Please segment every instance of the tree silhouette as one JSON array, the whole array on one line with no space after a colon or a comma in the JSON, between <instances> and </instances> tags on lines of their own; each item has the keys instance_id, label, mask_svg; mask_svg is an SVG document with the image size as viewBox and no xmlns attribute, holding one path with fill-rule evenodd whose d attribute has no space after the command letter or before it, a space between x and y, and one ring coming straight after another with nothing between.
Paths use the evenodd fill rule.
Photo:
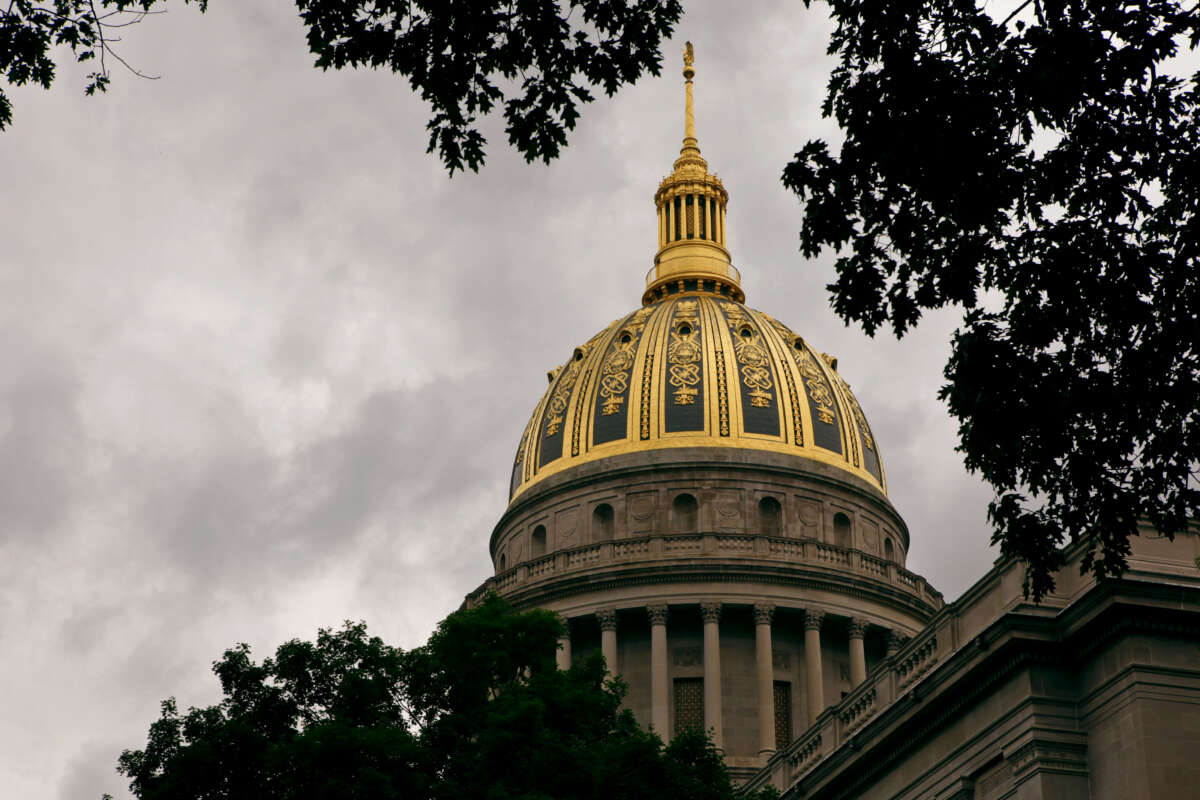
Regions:
<instances>
[{"instance_id":1,"label":"tree silhouette","mask_svg":"<svg viewBox=\"0 0 1200 800\"><path fill-rule=\"evenodd\" d=\"M424 646L405 652L369 635L363 623L348 623L339 631L321 630L315 642L294 640L279 647L274 657L255 664L245 644L229 650L213 667L225 695L220 704L180 713L173 698L164 702L143 750L125 750L118 765L140 800L217 800L252 797L261 800L432 798L448 800L470 797L619 800L652 797L700 800L734 800L734 791L721 757L703 733L687 731L665 747L656 734L641 728L622 705L623 685L608 678L599 654L561 672L554 663L562 622L543 610L518 614L493 594L476 608L450 614ZM747 799L766 800L777 795L770 788Z\"/></svg>"}]
</instances>

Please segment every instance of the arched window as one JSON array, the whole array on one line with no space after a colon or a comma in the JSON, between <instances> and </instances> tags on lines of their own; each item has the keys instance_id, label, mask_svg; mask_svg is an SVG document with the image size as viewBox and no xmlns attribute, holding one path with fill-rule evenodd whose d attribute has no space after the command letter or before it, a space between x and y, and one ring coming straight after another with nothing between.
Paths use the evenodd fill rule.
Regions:
<instances>
[{"instance_id":1,"label":"arched window","mask_svg":"<svg viewBox=\"0 0 1200 800\"><path fill-rule=\"evenodd\" d=\"M498 561L498 571L502 572L506 569L507 564L506 553L500 553Z\"/></svg>"},{"instance_id":2,"label":"arched window","mask_svg":"<svg viewBox=\"0 0 1200 800\"><path fill-rule=\"evenodd\" d=\"M851 522L848 516L842 512L838 512L833 516L834 539L834 543L840 547L851 548L852 544Z\"/></svg>"},{"instance_id":3,"label":"arched window","mask_svg":"<svg viewBox=\"0 0 1200 800\"><path fill-rule=\"evenodd\" d=\"M530 553L531 557L538 557L546 554L547 538L546 528L541 525L536 526L531 535L530 546Z\"/></svg>"},{"instance_id":4,"label":"arched window","mask_svg":"<svg viewBox=\"0 0 1200 800\"><path fill-rule=\"evenodd\" d=\"M895 550L891 538L884 538L884 555L887 561L895 561Z\"/></svg>"},{"instance_id":5,"label":"arched window","mask_svg":"<svg viewBox=\"0 0 1200 800\"><path fill-rule=\"evenodd\" d=\"M606 541L613 539L613 531L614 513L612 507L606 503L601 503L594 508L593 515L593 539L596 541Z\"/></svg>"},{"instance_id":6,"label":"arched window","mask_svg":"<svg viewBox=\"0 0 1200 800\"><path fill-rule=\"evenodd\" d=\"M782 536L782 509L778 500L773 497L767 496L759 501L758 508L760 528L764 535L773 536Z\"/></svg>"},{"instance_id":7,"label":"arched window","mask_svg":"<svg viewBox=\"0 0 1200 800\"><path fill-rule=\"evenodd\" d=\"M672 530L676 533L690 533L698 531L698 504L695 497L685 493L675 497L672 507Z\"/></svg>"}]
</instances>

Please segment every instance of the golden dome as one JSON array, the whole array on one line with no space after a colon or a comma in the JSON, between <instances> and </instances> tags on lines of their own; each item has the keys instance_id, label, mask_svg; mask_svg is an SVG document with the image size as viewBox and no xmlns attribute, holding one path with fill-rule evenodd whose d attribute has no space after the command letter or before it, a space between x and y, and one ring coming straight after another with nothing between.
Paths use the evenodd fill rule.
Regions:
<instances>
[{"instance_id":1,"label":"golden dome","mask_svg":"<svg viewBox=\"0 0 1200 800\"><path fill-rule=\"evenodd\" d=\"M658 214L659 249L646 283L642 308L614 322L577 349L564 365L549 373L550 384L522 435L512 474L510 495L513 499L542 479L584 463L633 452L700 447L738 448L791 455L831 465L859 477L886 494L886 483L876 444L858 403L836 370L837 360L816 351L778 320L744 305L739 275L725 246L725 210L729 195L700 154L694 126L692 45L685 50L685 133L680 156L654 196Z\"/></svg>"},{"instance_id":2,"label":"golden dome","mask_svg":"<svg viewBox=\"0 0 1200 800\"><path fill-rule=\"evenodd\" d=\"M836 360L819 353L787 327L766 314L721 296L692 290L678 293L616 321L575 350L569 361L549 374L550 384L522 436L513 469L510 491L513 499L543 478L578 465L625 453L688 447L730 447L793 455L838 467L867 481L886 494L885 478L873 435L856 399L836 370Z\"/></svg>"}]
</instances>

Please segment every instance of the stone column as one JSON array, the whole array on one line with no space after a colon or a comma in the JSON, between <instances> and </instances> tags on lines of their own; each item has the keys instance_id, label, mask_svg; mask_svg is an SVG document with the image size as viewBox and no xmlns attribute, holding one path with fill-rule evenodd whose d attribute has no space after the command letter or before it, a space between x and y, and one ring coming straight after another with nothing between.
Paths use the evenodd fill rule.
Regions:
<instances>
[{"instance_id":1,"label":"stone column","mask_svg":"<svg viewBox=\"0 0 1200 800\"><path fill-rule=\"evenodd\" d=\"M865 620L854 618L850 619L849 634L850 680L852 687L856 687L866 680L866 671L864 641L867 624Z\"/></svg>"},{"instance_id":2,"label":"stone column","mask_svg":"<svg viewBox=\"0 0 1200 800\"><path fill-rule=\"evenodd\" d=\"M808 722L811 726L824 708L824 698L821 653L820 629L825 612L814 609L806 609L804 620L805 656L808 711Z\"/></svg>"},{"instance_id":3,"label":"stone column","mask_svg":"<svg viewBox=\"0 0 1200 800\"><path fill-rule=\"evenodd\" d=\"M775 749L774 671L771 632L771 623L775 607L770 604L755 604L754 613L756 633L756 663L759 730L759 755L770 755Z\"/></svg>"},{"instance_id":4,"label":"stone column","mask_svg":"<svg viewBox=\"0 0 1200 800\"><path fill-rule=\"evenodd\" d=\"M570 634L570 623L568 619L562 618L564 629L563 635L559 638L558 643L559 647L556 655L558 668L564 671L568 670L572 663L571 637Z\"/></svg>"},{"instance_id":5,"label":"stone column","mask_svg":"<svg viewBox=\"0 0 1200 800\"><path fill-rule=\"evenodd\" d=\"M895 655L903 645L904 637L895 630L889 630L886 642L886 654L889 658Z\"/></svg>"},{"instance_id":6,"label":"stone column","mask_svg":"<svg viewBox=\"0 0 1200 800\"><path fill-rule=\"evenodd\" d=\"M607 608L596 611L596 615L601 629L601 651L605 661L608 673L612 675L618 674L617 653L617 617L615 609Z\"/></svg>"},{"instance_id":7,"label":"stone column","mask_svg":"<svg viewBox=\"0 0 1200 800\"><path fill-rule=\"evenodd\" d=\"M651 725L663 740L669 739L669 713L670 691L668 668L667 630L668 606L664 604L647 607L651 628Z\"/></svg>"},{"instance_id":8,"label":"stone column","mask_svg":"<svg viewBox=\"0 0 1200 800\"><path fill-rule=\"evenodd\" d=\"M704 720L705 728L711 731L714 745L719 750L723 749L723 732L719 629L720 603L701 603L701 614L703 621L703 650L704 672L703 678L704 700Z\"/></svg>"}]
</instances>

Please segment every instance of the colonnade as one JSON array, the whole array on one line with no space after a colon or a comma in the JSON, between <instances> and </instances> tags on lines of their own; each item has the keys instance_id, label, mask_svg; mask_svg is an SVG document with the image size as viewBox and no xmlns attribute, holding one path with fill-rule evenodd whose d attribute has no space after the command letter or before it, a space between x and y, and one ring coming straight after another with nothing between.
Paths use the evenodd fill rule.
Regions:
<instances>
[{"instance_id":1,"label":"colonnade","mask_svg":"<svg viewBox=\"0 0 1200 800\"><path fill-rule=\"evenodd\" d=\"M773 604L760 603L753 606L759 753L765 755L775 751L774 655L772 641ZM723 730L721 684L720 620L722 603L704 602L699 605L703 629L703 677L704 727L712 732L715 746L723 750ZM650 723L662 735L669 736L671 691L668 663L667 627L669 608L665 603L645 607L650 623ZM827 613L817 608L806 608L803 613L805 675L809 726L825 708L822 666L822 625ZM851 686L857 686L867 678L864 639L868 624L864 619L851 617L849 627L849 669ZM617 672L617 611L613 607L595 611L601 634L601 652L610 670ZM565 670L572 663L570 629L559 641L558 666ZM889 655L893 648L894 633L889 635Z\"/></svg>"}]
</instances>

